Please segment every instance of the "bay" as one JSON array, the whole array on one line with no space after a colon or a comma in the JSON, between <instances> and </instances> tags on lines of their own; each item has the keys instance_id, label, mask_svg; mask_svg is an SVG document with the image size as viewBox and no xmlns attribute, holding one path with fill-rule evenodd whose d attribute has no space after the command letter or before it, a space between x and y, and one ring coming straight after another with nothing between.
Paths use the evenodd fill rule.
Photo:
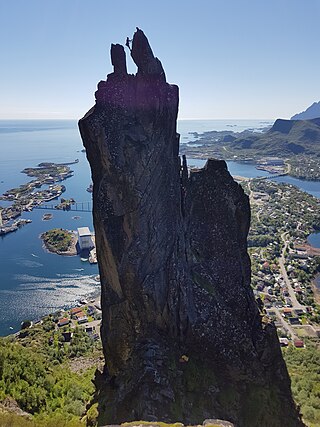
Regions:
<instances>
[{"instance_id":1,"label":"bay","mask_svg":"<svg viewBox=\"0 0 320 427\"><path fill-rule=\"evenodd\" d=\"M22 217L33 221L17 231L0 238L0 335L6 335L19 329L21 321L28 319L35 319L61 308L74 305L76 300L84 296L88 297L99 292L99 284L93 279L98 273L97 266L81 261L80 257L65 257L48 253L43 249L40 234L52 228L63 228L74 230L78 227L87 226L93 231L92 216L90 212L77 212L52 211L53 219L49 221L42 221L44 210L34 210L29 213L23 213ZM91 181L90 170L85 153L81 152L82 144L77 127L76 121L0 121L0 193L31 180L27 175L20 173L25 167L34 167L41 162L68 162L79 158L79 163L70 166L74 172L74 176L62 182L67 187L63 197L71 197L80 202L91 201L91 194L85 191ZM75 220L74 216L81 217ZM0 205L4 206L3 200Z\"/></svg>"},{"instance_id":2,"label":"bay","mask_svg":"<svg viewBox=\"0 0 320 427\"><path fill-rule=\"evenodd\" d=\"M320 199L320 182L318 181L313 181L303 180L289 176L281 176L283 177L272 178L273 181L278 182L285 183L293 185L310 194L319 199Z\"/></svg>"},{"instance_id":3,"label":"bay","mask_svg":"<svg viewBox=\"0 0 320 427\"><path fill-rule=\"evenodd\" d=\"M247 178L251 178L264 177L270 176L270 174L266 171L256 169L255 165L251 163L244 163L232 161L226 161L228 170L232 176L239 176ZM205 164L207 160L205 159L187 158L187 164L191 167L202 168Z\"/></svg>"}]
</instances>

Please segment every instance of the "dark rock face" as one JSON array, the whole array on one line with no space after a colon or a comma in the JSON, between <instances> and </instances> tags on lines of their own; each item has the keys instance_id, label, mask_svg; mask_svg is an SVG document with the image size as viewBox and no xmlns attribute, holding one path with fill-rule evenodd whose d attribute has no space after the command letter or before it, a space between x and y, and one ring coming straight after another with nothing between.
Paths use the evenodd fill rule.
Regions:
<instances>
[{"instance_id":1,"label":"dark rock face","mask_svg":"<svg viewBox=\"0 0 320 427\"><path fill-rule=\"evenodd\" d=\"M186 159L179 160L179 136L176 132L178 105L178 88L167 83L161 63L153 54L147 39L141 30L137 29L132 42L131 54L138 68L137 75L127 75L123 47L112 44L111 54L114 71L105 82L100 82L96 94L96 104L78 123L92 171L93 183L94 221L98 259L102 286L102 338L106 363L105 374L97 379L101 423L116 423L138 419L196 423L206 418L219 418L231 421L239 427L289 427L302 426L291 397L290 382L273 325L263 321L250 286L250 262L247 252L247 237L250 221L249 199L230 175L224 161L210 159L204 168L188 173Z\"/></svg>"}]
</instances>

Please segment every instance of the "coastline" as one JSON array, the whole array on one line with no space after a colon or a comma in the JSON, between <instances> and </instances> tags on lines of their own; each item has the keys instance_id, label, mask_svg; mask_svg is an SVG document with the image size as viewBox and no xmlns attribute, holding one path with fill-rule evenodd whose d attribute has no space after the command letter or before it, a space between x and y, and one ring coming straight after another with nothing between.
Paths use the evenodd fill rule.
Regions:
<instances>
[{"instance_id":1,"label":"coastline","mask_svg":"<svg viewBox=\"0 0 320 427\"><path fill-rule=\"evenodd\" d=\"M315 302L320 305L320 274L319 272L314 275L311 281L311 286ZM308 239L307 237L305 244L306 251L308 255L315 256L320 256L320 248L311 245L307 239Z\"/></svg>"},{"instance_id":2,"label":"coastline","mask_svg":"<svg viewBox=\"0 0 320 427\"><path fill-rule=\"evenodd\" d=\"M41 316L41 317L30 320L31 324L30 328L31 328L39 323L40 323L47 317L51 315L53 315L59 311L64 312L71 310L72 308L79 307L79 303L80 299L79 297L78 303L70 304L68 304L58 307L55 311L46 313L46 314ZM101 304L101 286L100 284L99 289L95 290L94 290L86 295L85 296L86 300L87 298L89 299L92 304ZM21 329L20 329L5 335L0 335L0 339L3 338L12 336L14 337L20 334ZM96 280L98 276L92 276L92 277L95 281L100 283L100 280ZM81 304L82 308L88 304Z\"/></svg>"},{"instance_id":3,"label":"coastline","mask_svg":"<svg viewBox=\"0 0 320 427\"><path fill-rule=\"evenodd\" d=\"M320 256L320 248L319 248L312 246L307 240L302 244L300 245L303 250L305 250L308 256Z\"/></svg>"},{"instance_id":4,"label":"coastline","mask_svg":"<svg viewBox=\"0 0 320 427\"><path fill-rule=\"evenodd\" d=\"M78 255L77 246L77 237L74 232L70 232L70 233L72 240L70 245L67 251L60 251L55 248L47 242L45 240L43 236L45 234L43 233L40 234L39 237L42 241L43 245L42 244L43 249L47 251L48 253L55 254L63 256L74 256Z\"/></svg>"}]
</instances>

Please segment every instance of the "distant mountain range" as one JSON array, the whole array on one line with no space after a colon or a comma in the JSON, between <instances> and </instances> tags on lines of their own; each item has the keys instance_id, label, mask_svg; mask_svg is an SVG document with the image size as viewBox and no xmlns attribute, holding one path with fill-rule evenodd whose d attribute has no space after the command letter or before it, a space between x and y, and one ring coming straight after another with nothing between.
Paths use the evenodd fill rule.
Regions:
<instances>
[{"instance_id":1,"label":"distant mountain range","mask_svg":"<svg viewBox=\"0 0 320 427\"><path fill-rule=\"evenodd\" d=\"M306 120L310 119L319 118L320 116L320 100L319 102L315 102L304 111L295 115L291 117L291 120Z\"/></svg>"},{"instance_id":2,"label":"distant mountain range","mask_svg":"<svg viewBox=\"0 0 320 427\"><path fill-rule=\"evenodd\" d=\"M285 156L289 157L298 154L304 154L320 156L320 118L316 118L311 120L289 120L277 119L271 129L264 133L260 134L254 133L250 135L241 136L233 141L229 147L235 151L240 150L246 150L247 153L268 155Z\"/></svg>"}]
</instances>

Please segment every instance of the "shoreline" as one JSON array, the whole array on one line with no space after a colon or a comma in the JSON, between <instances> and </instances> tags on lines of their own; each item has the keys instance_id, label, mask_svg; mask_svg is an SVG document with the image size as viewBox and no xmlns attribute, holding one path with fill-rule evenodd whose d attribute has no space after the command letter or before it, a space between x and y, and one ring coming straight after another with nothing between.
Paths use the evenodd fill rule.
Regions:
<instances>
[{"instance_id":1,"label":"shoreline","mask_svg":"<svg viewBox=\"0 0 320 427\"><path fill-rule=\"evenodd\" d=\"M298 246L300 246L305 250L308 256L320 256L320 248L319 248L312 246L307 240L302 244Z\"/></svg>"},{"instance_id":2,"label":"shoreline","mask_svg":"<svg viewBox=\"0 0 320 427\"><path fill-rule=\"evenodd\" d=\"M320 272L317 272L313 277L311 280L311 287L313 294L315 302L320 305ZM307 238L305 242L305 247L306 251L309 256L320 256L320 248L313 246L308 242Z\"/></svg>"},{"instance_id":3,"label":"shoreline","mask_svg":"<svg viewBox=\"0 0 320 427\"><path fill-rule=\"evenodd\" d=\"M78 307L78 304L75 300L75 305L66 304L62 306L56 307L55 311L49 312L42 316L41 317L30 320L32 324L31 328L36 325L39 321L42 322L44 318L45 318L58 312L59 311L68 311L72 309L73 308ZM89 293L85 295L85 299L95 300L93 304L97 303L101 304L101 285L100 280L96 280L98 279L96 278L100 276L93 275L88 277L92 278L95 282L99 283L99 290L94 290L94 289ZM2 338L6 338L12 336L16 336L20 333L21 329L16 330L18 331L12 332L6 335L0 335L0 339ZM80 301L80 299L84 297L82 296L78 301ZM80 306L83 306L87 304L84 304Z\"/></svg>"},{"instance_id":4,"label":"shoreline","mask_svg":"<svg viewBox=\"0 0 320 427\"><path fill-rule=\"evenodd\" d=\"M77 247L77 237L74 232L70 232L70 233L72 240L70 245L67 251L60 251L56 249L45 241L43 235L45 234L43 233L40 234L39 237L42 241L43 245L42 246L45 251L52 254L55 254L63 256L77 256L78 254Z\"/></svg>"}]
</instances>

